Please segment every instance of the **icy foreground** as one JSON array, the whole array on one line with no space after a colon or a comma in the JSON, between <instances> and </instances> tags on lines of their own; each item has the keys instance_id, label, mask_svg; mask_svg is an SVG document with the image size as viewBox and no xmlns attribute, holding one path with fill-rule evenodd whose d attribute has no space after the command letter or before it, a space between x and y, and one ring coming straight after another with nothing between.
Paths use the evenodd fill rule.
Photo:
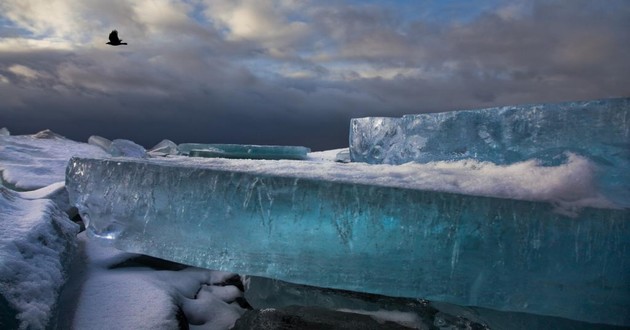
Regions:
<instances>
[{"instance_id":1,"label":"icy foreground","mask_svg":"<svg viewBox=\"0 0 630 330\"><path fill-rule=\"evenodd\" d=\"M31 199L33 194L17 193L0 185L0 324L6 329L44 329L50 324L56 305L59 292L67 276L68 265L76 249L76 236L80 227L69 220L67 215L50 199ZM49 189L54 193L56 189Z\"/></svg>"},{"instance_id":2,"label":"icy foreground","mask_svg":"<svg viewBox=\"0 0 630 330\"><path fill-rule=\"evenodd\" d=\"M351 119L350 152L352 160L376 164L401 164L413 161L421 163L449 160L473 159L501 164L510 164L531 159L538 159L545 164L558 164L565 160L565 153L569 151L593 160L599 166L598 180L609 198L626 207L630 207L630 118L630 98L604 100L513 106L486 109L410 115L399 118L373 117Z\"/></svg>"},{"instance_id":3,"label":"icy foreground","mask_svg":"<svg viewBox=\"0 0 630 330\"><path fill-rule=\"evenodd\" d=\"M65 169L68 161L72 156L79 155L87 157L102 157L110 155L99 147L70 140L49 130L45 130L33 135L20 135L0 134L0 181L4 186L14 190L30 190L42 188L65 180Z\"/></svg>"},{"instance_id":4,"label":"icy foreground","mask_svg":"<svg viewBox=\"0 0 630 330\"><path fill-rule=\"evenodd\" d=\"M630 262L630 212L600 196L589 172L591 164L577 155L569 163L553 167L541 167L528 162L502 167L477 162L421 164L399 166L313 162L175 158L157 159L103 159L73 158L68 167L66 184L71 199L87 223L89 235L109 241L117 248L206 268L281 279L291 282L396 296L412 297L503 310L556 316L596 323L630 325ZM505 173L519 174L518 167L533 168L546 179L533 187L519 182L532 181ZM562 173L577 171L587 179ZM569 179L559 183L554 180L563 175ZM475 191L475 195L463 195L467 190Z\"/></svg>"}]
</instances>

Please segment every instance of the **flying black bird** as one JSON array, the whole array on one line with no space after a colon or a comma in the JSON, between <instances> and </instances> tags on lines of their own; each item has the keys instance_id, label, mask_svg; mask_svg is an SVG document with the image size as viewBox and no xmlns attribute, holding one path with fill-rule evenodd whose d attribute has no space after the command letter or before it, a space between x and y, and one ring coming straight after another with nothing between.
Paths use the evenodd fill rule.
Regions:
<instances>
[{"instance_id":1,"label":"flying black bird","mask_svg":"<svg viewBox=\"0 0 630 330\"><path fill-rule=\"evenodd\" d=\"M126 45L127 45L127 43L123 43L122 41L123 40L118 38L118 34L117 30L113 30L109 35L109 39L110 41L106 43L113 46Z\"/></svg>"}]
</instances>

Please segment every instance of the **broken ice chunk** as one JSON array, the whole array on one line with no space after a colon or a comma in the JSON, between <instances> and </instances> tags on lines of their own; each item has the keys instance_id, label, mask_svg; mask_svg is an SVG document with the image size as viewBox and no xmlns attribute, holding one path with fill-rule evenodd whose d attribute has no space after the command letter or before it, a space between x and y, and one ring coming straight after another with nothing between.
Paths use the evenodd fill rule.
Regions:
<instances>
[{"instance_id":1,"label":"broken ice chunk","mask_svg":"<svg viewBox=\"0 0 630 330\"><path fill-rule=\"evenodd\" d=\"M453 160L472 158L482 161L490 161L496 164L508 164L526 160L534 157L550 163L558 162L554 158L569 150L607 164L630 164L630 133L630 98L621 98L564 103L509 106L485 109L407 115L399 118L368 117L351 119L350 150L352 160L370 163L403 164L411 161L424 163L432 161Z\"/></svg>"},{"instance_id":2,"label":"broken ice chunk","mask_svg":"<svg viewBox=\"0 0 630 330\"><path fill-rule=\"evenodd\" d=\"M112 141L108 151L111 155L115 157L123 157L142 158L146 158L147 156L146 150L141 146L129 140L120 139L116 139Z\"/></svg>"},{"instance_id":3,"label":"broken ice chunk","mask_svg":"<svg viewBox=\"0 0 630 330\"><path fill-rule=\"evenodd\" d=\"M88 144L89 144L100 147L104 151L108 152L111 146L112 142L112 141L106 138L100 136L94 135L93 135L88 138Z\"/></svg>"},{"instance_id":4,"label":"broken ice chunk","mask_svg":"<svg viewBox=\"0 0 630 330\"><path fill-rule=\"evenodd\" d=\"M566 163L569 154L576 154L589 159L597 166L598 180L605 189L606 197L620 205L630 207L630 118L630 98L500 107L486 109L407 115L400 118L386 118L372 117L351 119L350 152L352 161L374 164L401 164L409 162L427 163L437 161L449 161L472 159L500 164L511 164L534 158L545 166L554 166Z\"/></svg>"},{"instance_id":5,"label":"broken ice chunk","mask_svg":"<svg viewBox=\"0 0 630 330\"><path fill-rule=\"evenodd\" d=\"M167 139L164 139L159 143L149 150L148 153L153 156L157 156L176 155L178 154L178 149L177 144Z\"/></svg>"},{"instance_id":6,"label":"broken ice chunk","mask_svg":"<svg viewBox=\"0 0 630 330\"><path fill-rule=\"evenodd\" d=\"M181 153L196 157L217 158L215 157L225 158L248 159L276 159L274 160L284 159L303 160L307 158L307 154L311 151L309 148L298 146L253 145L227 144L180 144L179 149Z\"/></svg>"}]
</instances>

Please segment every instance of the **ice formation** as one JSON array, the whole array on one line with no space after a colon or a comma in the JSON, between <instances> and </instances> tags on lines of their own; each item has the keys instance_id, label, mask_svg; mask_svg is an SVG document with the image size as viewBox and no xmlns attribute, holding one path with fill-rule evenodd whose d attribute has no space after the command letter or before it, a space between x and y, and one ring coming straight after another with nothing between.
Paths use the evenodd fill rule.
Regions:
<instances>
[{"instance_id":1,"label":"ice formation","mask_svg":"<svg viewBox=\"0 0 630 330\"><path fill-rule=\"evenodd\" d=\"M630 98L502 107L488 109L409 115L398 118L370 117L353 119L351 123L350 150L352 160L376 164L401 164L413 161L423 163L435 161L447 161L469 159L492 162L496 164L509 164L530 159L538 159L542 164L555 165L565 161L567 151L587 157L597 164L600 185L607 187L603 193L620 204L630 208L630 117Z\"/></svg>"},{"instance_id":2,"label":"ice formation","mask_svg":"<svg viewBox=\"0 0 630 330\"><path fill-rule=\"evenodd\" d=\"M125 157L144 158L148 157L147 153L144 147L141 146L132 141L123 139L114 139L110 145L108 150L107 150L109 154L115 157Z\"/></svg>"},{"instance_id":3,"label":"ice formation","mask_svg":"<svg viewBox=\"0 0 630 330\"><path fill-rule=\"evenodd\" d=\"M88 138L88 144L89 144L100 147L103 151L109 151L110 147L111 147L112 141L106 138L100 136L94 135L93 135Z\"/></svg>"},{"instance_id":4,"label":"ice formation","mask_svg":"<svg viewBox=\"0 0 630 330\"><path fill-rule=\"evenodd\" d=\"M80 227L70 221L65 213L57 207L55 203L48 199L27 199L23 196L0 185L0 323L5 328L34 329L44 329L48 326L55 309L59 292L67 276L67 268L76 248L76 235Z\"/></svg>"},{"instance_id":5,"label":"ice formation","mask_svg":"<svg viewBox=\"0 0 630 330\"><path fill-rule=\"evenodd\" d=\"M72 200L87 223L88 233L126 251L141 253L196 266L275 278L298 283L398 296L413 297L511 311L557 316L583 321L630 326L630 262L630 210L616 206L598 193L591 162L579 155L570 155L567 163L554 166L541 166L533 161L504 166L472 161L442 162L396 166L352 163L211 159L180 157L161 159L100 159L72 158L68 168L66 185Z\"/></svg>"},{"instance_id":6,"label":"ice formation","mask_svg":"<svg viewBox=\"0 0 630 330\"><path fill-rule=\"evenodd\" d=\"M305 147L297 146L254 145L228 144L208 144L186 143L178 146L180 153L196 157L201 157L214 158L218 157L225 158L248 159L286 159L301 160L306 159L310 149Z\"/></svg>"},{"instance_id":7,"label":"ice formation","mask_svg":"<svg viewBox=\"0 0 630 330\"><path fill-rule=\"evenodd\" d=\"M148 153L153 156L157 156L176 155L179 153L177 146L178 145L168 139L164 139L159 143L149 150Z\"/></svg>"}]
</instances>

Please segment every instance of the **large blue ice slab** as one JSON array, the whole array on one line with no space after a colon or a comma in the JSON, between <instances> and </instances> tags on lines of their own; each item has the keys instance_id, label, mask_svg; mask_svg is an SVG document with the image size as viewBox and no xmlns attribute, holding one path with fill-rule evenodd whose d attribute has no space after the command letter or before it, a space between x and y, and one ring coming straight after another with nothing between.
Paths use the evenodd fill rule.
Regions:
<instances>
[{"instance_id":1,"label":"large blue ice slab","mask_svg":"<svg viewBox=\"0 0 630 330\"><path fill-rule=\"evenodd\" d=\"M606 188L606 195L622 205L630 208L630 98L512 106L483 109L409 115L398 118L376 117L356 118L351 120L350 143L350 153L352 161L365 162L373 164L399 164L410 162L450 161L470 158L500 164L510 164L533 158L539 159L546 164L557 164L566 160L566 152L579 154L593 160L600 168L600 181Z\"/></svg>"},{"instance_id":2,"label":"large blue ice slab","mask_svg":"<svg viewBox=\"0 0 630 330\"><path fill-rule=\"evenodd\" d=\"M466 195L396 187L353 183L351 179L327 180L299 177L289 173L270 175L263 166L277 167L276 162L248 161L252 171L232 171L238 161L228 160L187 161L163 159L90 159L72 158L67 170L67 189L86 224L89 235L110 242L119 249L207 268L280 279L296 283L396 296L411 297L503 310L555 316L596 323L630 326L630 210L585 208L574 219L553 212L553 206L547 203ZM314 164L325 168L326 173L341 171L349 164Z\"/></svg>"},{"instance_id":3,"label":"large blue ice slab","mask_svg":"<svg viewBox=\"0 0 630 330\"><path fill-rule=\"evenodd\" d=\"M412 161L424 162L470 158L501 164L506 164L536 158L551 162L558 152L573 151L603 162L616 162L620 159L630 160L630 98L559 103L511 106L484 109L408 115L399 118L377 117L356 118L351 120L350 149L352 160L370 163L400 164Z\"/></svg>"}]
</instances>

